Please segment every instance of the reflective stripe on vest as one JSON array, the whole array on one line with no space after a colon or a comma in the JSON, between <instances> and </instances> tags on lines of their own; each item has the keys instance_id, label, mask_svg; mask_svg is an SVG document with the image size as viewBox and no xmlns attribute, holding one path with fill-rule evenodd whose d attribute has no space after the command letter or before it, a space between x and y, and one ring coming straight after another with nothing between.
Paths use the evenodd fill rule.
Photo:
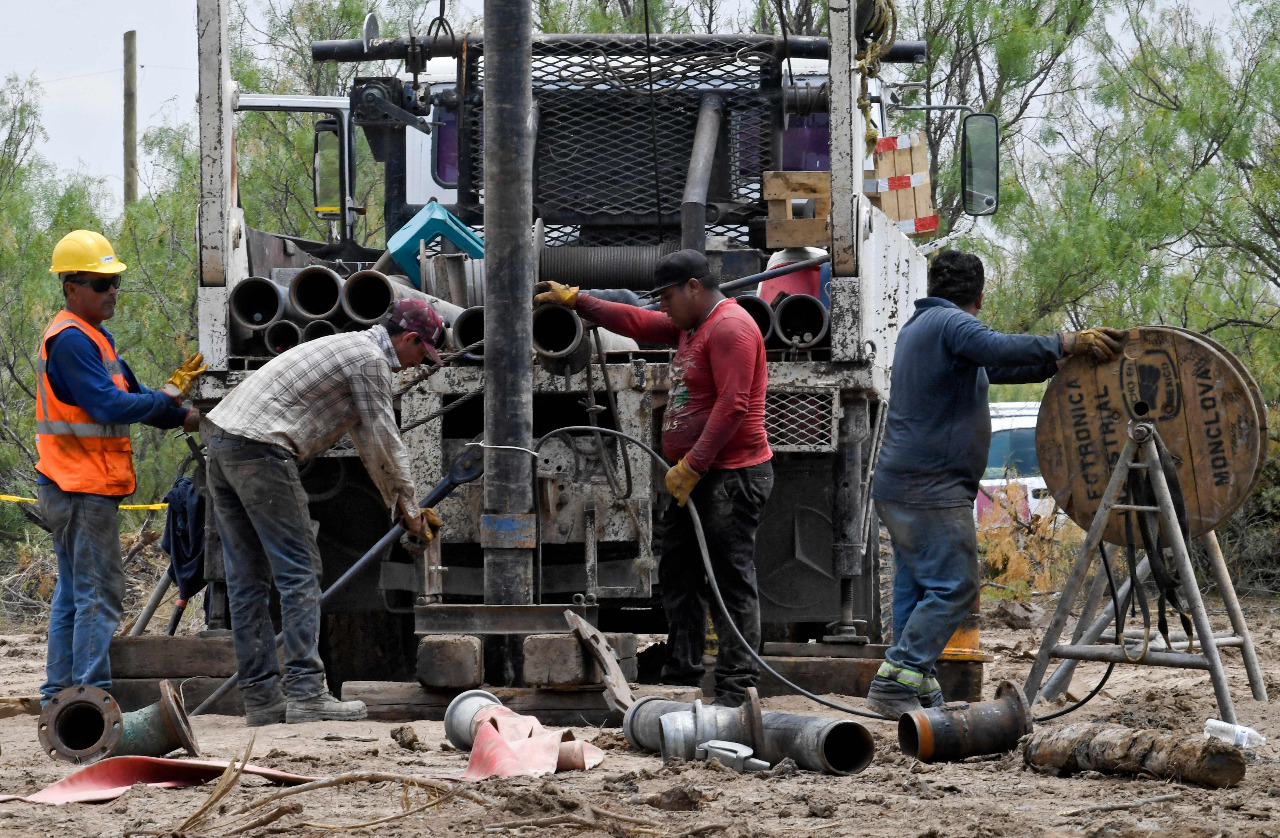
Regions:
<instances>
[{"instance_id":1,"label":"reflective stripe on vest","mask_svg":"<svg viewBox=\"0 0 1280 838\"><path fill-rule=\"evenodd\" d=\"M129 426L125 424L98 424L84 408L60 401L51 386L48 374L48 341L66 329L77 329L92 341L99 352L105 370L117 388L127 392L128 386L123 366L105 334L71 312L64 310L58 314L42 336L39 350L36 411L38 470L65 491L119 496L133 493L136 483L133 468Z\"/></svg>"}]
</instances>

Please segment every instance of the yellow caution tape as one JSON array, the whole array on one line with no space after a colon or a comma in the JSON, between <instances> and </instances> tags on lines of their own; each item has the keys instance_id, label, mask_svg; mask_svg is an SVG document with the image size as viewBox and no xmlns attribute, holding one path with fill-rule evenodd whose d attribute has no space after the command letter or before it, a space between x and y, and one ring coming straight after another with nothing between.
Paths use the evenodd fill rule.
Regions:
<instances>
[{"instance_id":1,"label":"yellow caution tape","mask_svg":"<svg viewBox=\"0 0 1280 838\"><path fill-rule=\"evenodd\" d=\"M118 507L122 510L160 510L167 509L169 505L166 503L152 503L148 504L123 504ZM4 501L18 503L37 503L37 499L17 496L0 494L0 501Z\"/></svg>"}]
</instances>

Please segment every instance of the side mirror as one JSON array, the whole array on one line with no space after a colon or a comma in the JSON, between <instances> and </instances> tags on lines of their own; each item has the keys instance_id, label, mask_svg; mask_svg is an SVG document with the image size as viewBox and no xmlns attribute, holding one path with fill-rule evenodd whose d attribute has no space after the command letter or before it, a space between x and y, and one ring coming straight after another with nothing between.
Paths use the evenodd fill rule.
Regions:
<instances>
[{"instance_id":1,"label":"side mirror","mask_svg":"<svg viewBox=\"0 0 1280 838\"><path fill-rule=\"evenodd\" d=\"M963 211L970 216L992 215L997 211L999 200L999 124L995 114L975 113L967 116L962 120L961 135L961 166Z\"/></svg>"},{"instance_id":2,"label":"side mirror","mask_svg":"<svg viewBox=\"0 0 1280 838\"><path fill-rule=\"evenodd\" d=\"M341 145L339 134L339 122L335 119L322 119L317 122L315 128L313 171L313 181L314 211L320 219L341 219L341 167L340 163Z\"/></svg>"}]
</instances>

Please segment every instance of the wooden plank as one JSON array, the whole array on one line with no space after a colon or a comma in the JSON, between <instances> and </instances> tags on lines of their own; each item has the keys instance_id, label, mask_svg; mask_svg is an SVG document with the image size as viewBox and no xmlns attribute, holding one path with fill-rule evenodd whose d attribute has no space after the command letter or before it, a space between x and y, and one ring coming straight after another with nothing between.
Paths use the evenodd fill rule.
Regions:
<instances>
[{"instance_id":1,"label":"wooden plank","mask_svg":"<svg viewBox=\"0 0 1280 838\"><path fill-rule=\"evenodd\" d=\"M921 184L912 188L916 213L917 218L934 214L932 202L932 193L929 175L930 171L928 149L922 133L916 134L917 142L911 147L911 161L913 173L919 173L925 176Z\"/></svg>"},{"instance_id":2,"label":"wooden plank","mask_svg":"<svg viewBox=\"0 0 1280 838\"><path fill-rule=\"evenodd\" d=\"M762 197L766 200L811 198L831 195L831 177L828 171L778 171L763 173L762 184Z\"/></svg>"},{"instance_id":3,"label":"wooden plank","mask_svg":"<svg viewBox=\"0 0 1280 838\"><path fill-rule=\"evenodd\" d=\"M187 636L142 635L136 637L118 636L112 638L110 650L112 674L114 678L168 678L200 675L225 678L237 672L233 641L230 636L206 638Z\"/></svg>"},{"instance_id":4,"label":"wooden plank","mask_svg":"<svg viewBox=\"0 0 1280 838\"><path fill-rule=\"evenodd\" d=\"M129 712L146 707L160 700L160 684L163 679L118 678L113 675L111 694L119 704L122 711ZM225 678L194 678L186 680L170 678L171 683L182 694L185 707L189 711L198 706L224 682ZM239 689L232 689L206 712L221 715L244 716L244 711Z\"/></svg>"},{"instance_id":5,"label":"wooden plank","mask_svg":"<svg viewBox=\"0 0 1280 838\"><path fill-rule=\"evenodd\" d=\"M823 247L830 243L829 221L825 216L820 218L806 219L796 219L785 221L766 220L766 245L771 248L779 248L805 246Z\"/></svg>"},{"instance_id":6,"label":"wooden plank","mask_svg":"<svg viewBox=\"0 0 1280 838\"><path fill-rule=\"evenodd\" d=\"M906 220L913 219L919 216L915 203L914 189L895 190L898 196L898 220ZM914 173L911 148L892 151L897 175L908 175Z\"/></svg>"},{"instance_id":7,"label":"wooden plank","mask_svg":"<svg viewBox=\"0 0 1280 838\"><path fill-rule=\"evenodd\" d=\"M765 655L764 660L780 674L804 689L817 694L835 694L849 696L865 696L882 661L878 659L864 658L784 657ZM940 660L937 665L939 682L947 701L980 701L984 667L981 662ZM758 689L762 697L793 694L791 689L768 673L762 673ZM708 677L713 685L715 676L710 671Z\"/></svg>"},{"instance_id":8,"label":"wooden plank","mask_svg":"<svg viewBox=\"0 0 1280 838\"><path fill-rule=\"evenodd\" d=\"M875 173L876 178L881 179L892 177L897 175L895 152L886 152L874 155L876 172ZM883 212L892 220L896 221L900 220L898 205L899 192L895 191L880 194L880 205ZM910 172L902 172L907 175Z\"/></svg>"},{"instance_id":9,"label":"wooden plank","mask_svg":"<svg viewBox=\"0 0 1280 838\"><path fill-rule=\"evenodd\" d=\"M512 710L537 717L546 724L588 724L617 726L621 721L621 715L610 712L604 701L602 689L598 686L579 689L549 690L509 687L490 687L486 689ZM461 691L453 690L429 690L414 682L347 681L342 688L342 700L360 700L366 703L370 719L389 720L442 720L449 703ZM648 695L657 695L671 700L690 701L703 695L698 688L649 685L633 686L633 695L638 698Z\"/></svg>"},{"instance_id":10,"label":"wooden plank","mask_svg":"<svg viewBox=\"0 0 1280 838\"><path fill-rule=\"evenodd\" d=\"M784 199L773 199L767 201L768 209L768 219L782 221L790 220L792 217L792 207L790 198Z\"/></svg>"}]
</instances>

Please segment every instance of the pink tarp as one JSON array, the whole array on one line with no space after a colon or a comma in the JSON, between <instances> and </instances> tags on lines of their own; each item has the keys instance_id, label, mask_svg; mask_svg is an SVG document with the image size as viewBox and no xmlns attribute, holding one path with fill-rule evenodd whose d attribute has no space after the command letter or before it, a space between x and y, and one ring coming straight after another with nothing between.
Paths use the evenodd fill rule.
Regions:
<instances>
[{"instance_id":1,"label":"pink tarp","mask_svg":"<svg viewBox=\"0 0 1280 838\"><path fill-rule=\"evenodd\" d=\"M473 721L476 731L470 760L462 779L474 781L490 777L535 776L562 771L585 770L600 764L604 758L604 752L590 743L576 739L570 730L545 729L535 717L519 714L499 704L478 711Z\"/></svg>"},{"instance_id":2,"label":"pink tarp","mask_svg":"<svg viewBox=\"0 0 1280 838\"><path fill-rule=\"evenodd\" d=\"M139 783L165 788L194 786L219 778L229 763L222 760L184 760L139 756L123 756L110 758L90 765L30 796L0 795L0 802L18 801L59 805L70 803L105 802L121 797L132 786ZM261 776L275 783L294 785L319 779L252 765L244 767L244 773Z\"/></svg>"}]
</instances>

